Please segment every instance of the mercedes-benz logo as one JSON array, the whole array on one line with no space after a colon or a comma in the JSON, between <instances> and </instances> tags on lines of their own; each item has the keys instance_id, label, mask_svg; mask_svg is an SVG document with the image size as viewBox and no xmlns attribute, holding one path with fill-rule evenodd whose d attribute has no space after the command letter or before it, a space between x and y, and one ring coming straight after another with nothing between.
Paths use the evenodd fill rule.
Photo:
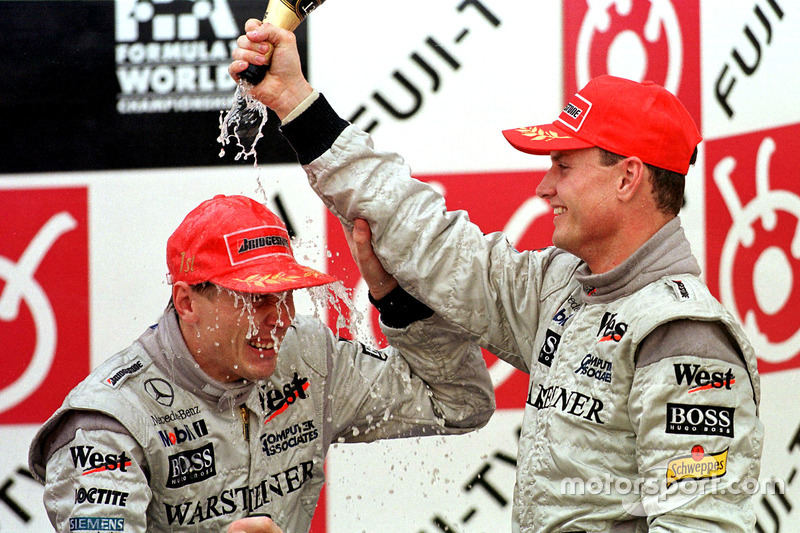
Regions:
<instances>
[{"instance_id":1,"label":"mercedes-benz logo","mask_svg":"<svg viewBox=\"0 0 800 533\"><path fill-rule=\"evenodd\" d=\"M174 399L174 392L172 386L166 381L160 378L148 379L144 384L145 391L158 403L166 407L172 406Z\"/></svg>"}]
</instances>

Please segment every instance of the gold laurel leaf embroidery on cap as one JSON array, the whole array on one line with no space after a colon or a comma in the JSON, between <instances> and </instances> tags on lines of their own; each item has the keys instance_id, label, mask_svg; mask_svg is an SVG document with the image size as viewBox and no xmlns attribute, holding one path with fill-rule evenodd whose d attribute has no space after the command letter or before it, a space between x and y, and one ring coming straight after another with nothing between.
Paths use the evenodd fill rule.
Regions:
<instances>
[{"instance_id":1,"label":"gold laurel leaf embroidery on cap","mask_svg":"<svg viewBox=\"0 0 800 533\"><path fill-rule=\"evenodd\" d=\"M269 284L283 283L299 279L299 276L285 273L278 273L274 274L267 274L261 275L255 274L243 279L244 278L234 278L234 281L237 281L261 287L265 287Z\"/></svg>"},{"instance_id":2,"label":"gold laurel leaf embroidery on cap","mask_svg":"<svg viewBox=\"0 0 800 533\"><path fill-rule=\"evenodd\" d=\"M529 127L518 128L517 130L523 135L530 138L535 141L545 141L545 142L556 139L571 139L567 136L562 136L555 132L544 130L538 127L533 126Z\"/></svg>"}]
</instances>

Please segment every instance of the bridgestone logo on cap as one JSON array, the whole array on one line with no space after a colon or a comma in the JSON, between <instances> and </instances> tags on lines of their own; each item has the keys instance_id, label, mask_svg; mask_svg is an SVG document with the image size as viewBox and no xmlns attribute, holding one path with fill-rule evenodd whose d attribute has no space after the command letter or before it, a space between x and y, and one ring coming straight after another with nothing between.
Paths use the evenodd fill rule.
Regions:
<instances>
[{"instance_id":1,"label":"bridgestone logo on cap","mask_svg":"<svg viewBox=\"0 0 800 533\"><path fill-rule=\"evenodd\" d=\"M285 229L275 226L263 226L238 231L224 236L224 239L231 265L235 265L261 258L279 256L292 257L289 238Z\"/></svg>"},{"instance_id":2,"label":"bridgestone logo on cap","mask_svg":"<svg viewBox=\"0 0 800 533\"><path fill-rule=\"evenodd\" d=\"M279 246L288 247L288 240L280 236L265 236L251 239L244 238L240 246L238 252L240 254L249 251L272 246Z\"/></svg>"},{"instance_id":3,"label":"bridgestone logo on cap","mask_svg":"<svg viewBox=\"0 0 800 533\"><path fill-rule=\"evenodd\" d=\"M579 94L575 94L568 104L565 107L557 120L575 132L579 131L591 109L592 103L585 99Z\"/></svg>"},{"instance_id":4,"label":"bridgestone logo on cap","mask_svg":"<svg viewBox=\"0 0 800 533\"><path fill-rule=\"evenodd\" d=\"M579 108L571 104L566 104L568 105L564 108L563 112L569 115L573 118L578 118L582 112L583 111Z\"/></svg>"}]
</instances>

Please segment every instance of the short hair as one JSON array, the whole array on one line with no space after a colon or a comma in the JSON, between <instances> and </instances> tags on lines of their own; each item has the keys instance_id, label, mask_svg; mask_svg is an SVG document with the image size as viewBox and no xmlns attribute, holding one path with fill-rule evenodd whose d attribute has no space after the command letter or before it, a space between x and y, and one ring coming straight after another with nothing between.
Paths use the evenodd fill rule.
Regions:
<instances>
[{"instance_id":1,"label":"short hair","mask_svg":"<svg viewBox=\"0 0 800 533\"><path fill-rule=\"evenodd\" d=\"M645 167L649 170L650 180L653 190L653 194L657 207L665 214L678 215L684 203L685 175L645 163ZM627 157L600 148L600 163L605 166L611 166L621 161ZM690 160L690 165L694 165L696 161L698 152L696 146Z\"/></svg>"},{"instance_id":2,"label":"short hair","mask_svg":"<svg viewBox=\"0 0 800 533\"><path fill-rule=\"evenodd\" d=\"M195 284L189 285L189 288L193 291L207 299L211 299L214 293L218 292L221 288L215 284L211 282L202 282ZM170 295L169 305L174 307L174 299ZM177 318L180 320L180 317Z\"/></svg>"},{"instance_id":3,"label":"short hair","mask_svg":"<svg viewBox=\"0 0 800 533\"><path fill-rule=\"evenodd\" d=\"M190 285L191 290L207 298L211 298L212 295L218 293L221 288L217 285L209 281L199 283Z\"/></svg>"}]
</instances>

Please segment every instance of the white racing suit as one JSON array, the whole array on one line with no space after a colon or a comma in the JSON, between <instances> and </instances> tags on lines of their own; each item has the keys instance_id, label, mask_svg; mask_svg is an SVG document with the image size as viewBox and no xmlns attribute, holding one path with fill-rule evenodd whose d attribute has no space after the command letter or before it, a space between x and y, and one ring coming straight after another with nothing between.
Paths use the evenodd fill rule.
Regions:
<instances>
[{"instance_id":1,"label":"white racing suit","mask_svg":"<svg viewBox=\"0 0 800 533\"><path fill-rule=\"evenodd\" d=\"M43 426L32 443L29 462L34 476L46 485L44 499L50 520L58 532L90 531L165 532L224 531L233 520L250 515L270 515L285 533L307 533L324 479L323 463L330 444L409 436L463 433L485 425L494 410L494 391L480 351L436 316L416 321L402 329L383 328L392 347L379 351L339 338L316 318L297 316L280 347L277 369L268 381L257 386L242 384L225 385L210 379L195 366L182 338L174 309L169 306L157 325L149 329L131 346L103 363L67 397L62 407Z\"/></svg>"},{"instance_id":2,"label":"white racing suit","mask_svg":"<svg viewBox=\"0 0 800 533\"><path fill-rule=\"evenodd\" d=\"M370 137L338 117L323 98L311 96L282 128L283 134L294 147L316 193L346 225L361 217L369 222L377 255L402 286L480 345L530 376L518 454L513 519L523 532L644 532L687 531L752 532L755 520L751 494L759 473L764 428L757 416L760 388L754 352L739 326L699 279L700 270L676 217L630 258L610 272L593 276L579 259L558 249L517 252L501 233L484 235L463 212L447 212L443 198L430 187L411 178L409 169L398 154L374 151Z\"/></svg>"}]
</instances>

